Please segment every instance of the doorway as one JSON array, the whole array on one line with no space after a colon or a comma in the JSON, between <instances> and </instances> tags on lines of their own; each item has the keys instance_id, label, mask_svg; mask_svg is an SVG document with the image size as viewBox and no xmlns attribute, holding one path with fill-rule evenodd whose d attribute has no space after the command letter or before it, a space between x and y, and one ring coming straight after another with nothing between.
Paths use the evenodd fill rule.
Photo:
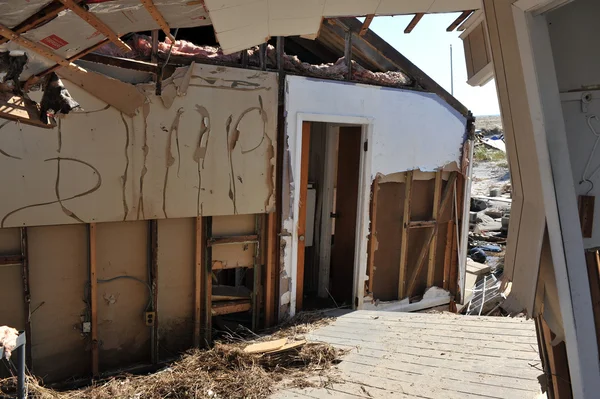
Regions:
<instances>
[{"instance_id":1,"label":"doorway","mask_svg":"<svg viewBox=\"0 0 600 399\"><path fill-rule=\"evenodd\" d=\"M344 306L352 306L352 302L357 248L357 229L359 222L359 206L362 141L363 130L361 125L352 125L317 122L302 122L302 146L298 234L298 282L296 296L297 311Z\"/></svg>"}]
</instances>

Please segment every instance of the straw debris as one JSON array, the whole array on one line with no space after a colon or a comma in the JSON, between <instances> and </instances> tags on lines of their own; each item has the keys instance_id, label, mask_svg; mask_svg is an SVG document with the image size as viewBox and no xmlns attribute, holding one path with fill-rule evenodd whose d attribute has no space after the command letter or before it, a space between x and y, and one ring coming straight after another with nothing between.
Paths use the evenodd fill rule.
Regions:
<instances>
[{"instance_id":1,"label":"straw debris","mask_svg":"<svg viewBox=\"0 0 600 399\"><path fill-rule=\"evenodd\" d=\"M76 390L62 392L46 388L34 377L28 376L29 397L37 399L106 399L121 398L135 399L184 398L266 398L278 388L289 387L322 387L331 385L335 378L332 367L344 352L327 344L319 343L306 343L290 350L282 350L269 353L244 353L244 348L250 344L284 338L290 343L303 340L303 335L318 327L329 323L333 319L324 317L320 312L304 312L268 335L256 336L251 340L243 339L238 335L229 334L226 338L218 342L209 350L191 350L169 366L155 373L147 375L122 374L116 377L94 382L88 387ZM15 392L16 378L0 379L0 397L4 393Z\"/></svg>"}]
</instances>

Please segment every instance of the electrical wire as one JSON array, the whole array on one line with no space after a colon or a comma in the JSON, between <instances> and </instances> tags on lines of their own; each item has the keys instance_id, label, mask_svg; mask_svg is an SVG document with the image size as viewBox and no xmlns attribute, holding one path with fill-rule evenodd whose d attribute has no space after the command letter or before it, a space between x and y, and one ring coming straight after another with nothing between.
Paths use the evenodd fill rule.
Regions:
<instances>
[{"instance_id":1,"label":"electrical wire","mask_svg":"<svg viewBox=\"0 0 600 399\"><path fill-rule=\"evenodd\" d=\"M596 139L589 156L580 181L579 184L587 183L590 185L590 189L587 191L586 195L590 193L593 190L594 186L593 182L591 180L600 169L599 165L587 178L586 176L593 157L599 142L600 142L600 133L596 132L592 124L592 119L594 119L600 123L600 119L594 114L586 116L586 121L589 128Z\"/></svg>"},{"instance_id":2,"label":"electrical wire","mask_svg":"<svg viewBox=\"0 0 600 399\"><path fill-rule=\"evenodd\" d=\"M122 276L118 276L108 279L98 279L97 282L100 283L107 283L120 279L129 279L143 284L148 290L149 296L149 300L147 305L144 311L148 311L150 308L153 302L153 294L150 285L142 280L132 276L124 275L120 275Z\"/></svg>"}]
</instances>

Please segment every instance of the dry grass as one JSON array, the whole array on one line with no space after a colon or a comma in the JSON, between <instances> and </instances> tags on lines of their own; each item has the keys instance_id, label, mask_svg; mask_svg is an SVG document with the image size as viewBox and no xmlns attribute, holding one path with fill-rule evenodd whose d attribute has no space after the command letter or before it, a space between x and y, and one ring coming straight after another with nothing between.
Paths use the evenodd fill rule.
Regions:
<instances>
[{"instance_id":1,"label":"dry grass","mask_svg":"<svg viewBox=\"0 0 600 399\"><path fill-rule=\"evenodd\" d=\"M29 397L37 399L105 399L120 398L142 399L177 398L264 398L274 392L277 386L305 387L312 386L320 387L328 385L333 381L332 366L343 353L327 344L309 343L296 350L272 354L250 354L243 351L244 347L251 343L286 337L291 341L302 338L304 334L331 321L318 312L304 312L269 335L255 336L253 340L242 339L238 336L230 336L225 340L217 343L209 350L192 350L163 370L149 375L123 375L94 383L86 388L70 391L60 392L43 387L33 376L28 378ZM15 379L0 380L0 393L14 390Z\"/></svg>"}]
</instances>

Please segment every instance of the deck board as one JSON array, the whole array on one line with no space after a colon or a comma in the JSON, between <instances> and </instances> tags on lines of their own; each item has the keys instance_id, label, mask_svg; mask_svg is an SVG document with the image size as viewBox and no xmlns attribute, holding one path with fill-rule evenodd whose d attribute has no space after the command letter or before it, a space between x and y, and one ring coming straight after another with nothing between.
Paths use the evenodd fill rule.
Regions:
<instances>
[{"instance_id":1,"label":"deck board","mask_svg":"<svg viewBox=\"0 0 600 399\"><path fill-rule=\"evenodd\" d=\"M325 388L283 389L273 394L272 399L309 398L379 398L474 399L478 398L517 399L542 398L538 377L542 374L534 323L522 318L481 317L459 316L447 313L432 314L371 311L350 311L338 310L331 313L338 318L331 324L320 328L307 335L307 340L315 342L325 342L349 351L336 368L336 382Z\"/></svg>"}]
</instances>

